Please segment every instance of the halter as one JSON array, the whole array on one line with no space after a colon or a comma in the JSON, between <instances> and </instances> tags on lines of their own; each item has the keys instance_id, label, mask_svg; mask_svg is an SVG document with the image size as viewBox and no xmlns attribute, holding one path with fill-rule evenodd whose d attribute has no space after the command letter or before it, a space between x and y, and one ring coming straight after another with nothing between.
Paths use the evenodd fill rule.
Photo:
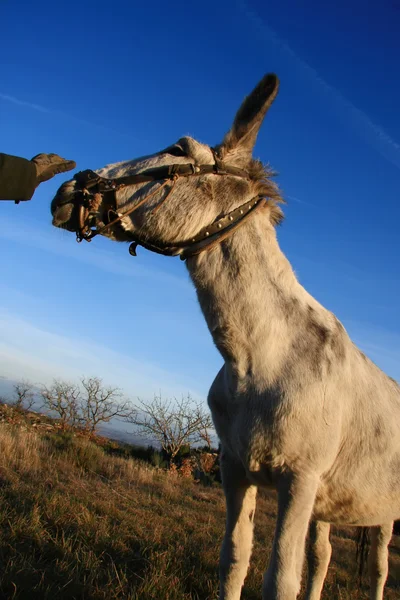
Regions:
<instances>
[{"instance_id":1,"label":"halter","mask_svg":"<svg viewBox=\"0 0 400 600\"><path fill-rule=\"evenodd\" d=\"M215 161L213 165L175 164L148 169L141 173L133 175L111 179L102 177L91 170L82 171L76 174L74 178L77 183L77 188L73 202L77 205L78 215L78 227L76 233L76 238L79 243L83 240L90 242L95 236L101 234L114 225L121 222L123 218L133 213L150 198L169 184L171 186L166 195L157 206L153 209L152 214L156 213L172 192L176 182L181 177L189 177L210 174L221 176L230 175L243 178L250 179L249 173L244 170L224 164L212 149ZM136 247L140 245L153 252L168 256L175 256L180 255L182 261L203 251L208 250L226 238L242 225L248 216L266 203L266 199L259 195L218 219L203 229L194 237L188 240L171 244L141 236L139 232L129 232L134 240L130 245L129 251L132 256L136 256ZM143 198L132 207L122 212L118 210L116 200L116 192L131 185L153 181L164 181L158 188ZM108 222L100 228L92 228L92 224L96 217L97 210L103 199L109 202L109 208L106 214ZM68 198L64 203L70 203L72 199Z\"/></svg>"}]
</instances>

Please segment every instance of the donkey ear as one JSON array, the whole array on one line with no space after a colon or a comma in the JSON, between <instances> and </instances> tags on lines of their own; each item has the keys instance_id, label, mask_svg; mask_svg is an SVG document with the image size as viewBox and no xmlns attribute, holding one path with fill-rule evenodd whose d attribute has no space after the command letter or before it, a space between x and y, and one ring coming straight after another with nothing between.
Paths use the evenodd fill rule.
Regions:
<instances>
[{"instance_id":1,"label":"donkey ear","mask_svg":"<svg viewBox=\"0 0 400 600\"><path fill-rule=\"evenodd\" d=\"M274 74L266 74L251 93L243 102L237 113L232 127L225 137L220 147L224 154L238 149L240 155L244 154L251 155L260 127L267 112L278 92L279 86L279 82L278 77Z\"/></svg>"}]
</instances>

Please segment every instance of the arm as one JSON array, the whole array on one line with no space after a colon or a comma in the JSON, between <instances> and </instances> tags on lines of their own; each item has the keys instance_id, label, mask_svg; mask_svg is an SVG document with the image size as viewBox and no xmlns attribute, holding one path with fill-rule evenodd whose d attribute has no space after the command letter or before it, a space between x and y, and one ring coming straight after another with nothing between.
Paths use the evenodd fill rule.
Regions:
<instances>
[{"instance_id":1,"label":"arm","mask_svg":"<svg viewBox=\"0 0 400 600\"><path fill-rule=\"evenodd\" d=\"M37 186L41 183L50 179L57 174L73 169L76 165L75 161L66 160L55 154L40 154L36 156L29 161L23 158L0 153L0 200L15 200L17 203L21 200L28 200L32 197Z\"/></svg>"},{"instance_id":2,"label":"arm","mask_svg":"<svg viewBox=\"0 0 400 600\"><path fill-rule=\"evenodd\" d=\"M37 183L36 167L33 162L23 158L0 153L0 200L28 200L33 196Z\"/></svg>"}]
</instances>

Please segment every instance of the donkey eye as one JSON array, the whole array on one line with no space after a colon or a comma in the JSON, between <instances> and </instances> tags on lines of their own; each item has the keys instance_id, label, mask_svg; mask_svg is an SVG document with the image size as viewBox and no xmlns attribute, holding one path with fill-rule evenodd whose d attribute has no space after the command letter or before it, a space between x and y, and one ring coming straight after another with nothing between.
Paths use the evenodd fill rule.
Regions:
<instances>
[{"instance_id":1,"label":"donkey eye","mask_svg":"<svg viewBox=\"0 0 400 600\"><path fill-rule=\"evenodd\" d=\"M164 152L173 156L180 157L185 157L186 155L185 151L179 146L177 145L175 145L171 147L166 149Z\"/></svg>"}]
</instances>

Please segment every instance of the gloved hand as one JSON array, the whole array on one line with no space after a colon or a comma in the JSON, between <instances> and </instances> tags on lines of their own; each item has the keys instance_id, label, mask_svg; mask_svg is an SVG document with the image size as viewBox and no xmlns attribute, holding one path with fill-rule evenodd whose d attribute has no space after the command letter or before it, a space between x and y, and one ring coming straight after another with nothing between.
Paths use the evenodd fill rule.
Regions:
<instances>
[{"instance_id":1,"label":"gloved hand","mask_svg":"<svg viewBox=\"0 0 400 600\"><path fill-rule=\"evenodd\" d=\"M36 187L41 183L50 179L57 174L71 170L76 167L76 163L72 160L67 160L55 154L47 154L41 153L32 158L31 161L36 165L37 182Z\"/></svg>"}]
</instances>

